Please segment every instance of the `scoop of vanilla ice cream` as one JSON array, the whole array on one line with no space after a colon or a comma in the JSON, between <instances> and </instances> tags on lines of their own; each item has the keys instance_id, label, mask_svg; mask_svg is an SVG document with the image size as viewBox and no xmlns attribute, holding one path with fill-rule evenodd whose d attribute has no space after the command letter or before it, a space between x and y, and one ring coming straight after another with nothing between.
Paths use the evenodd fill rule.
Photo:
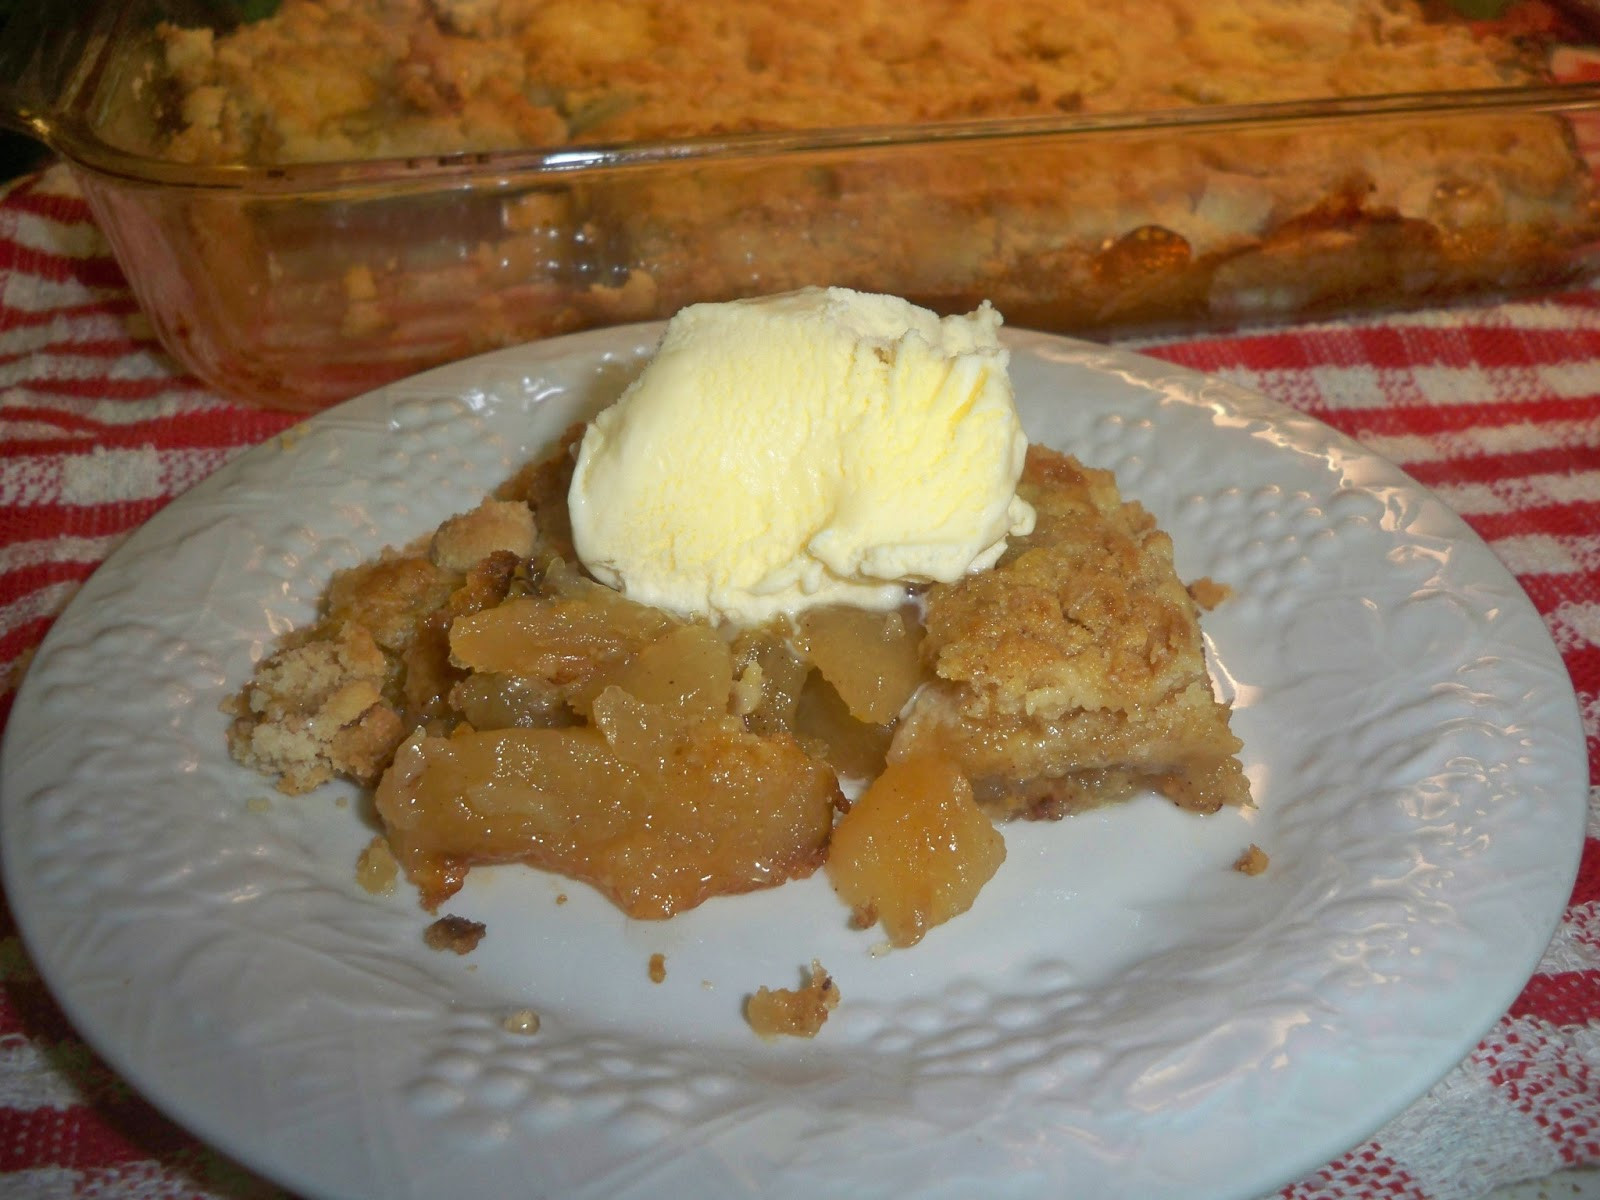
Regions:
<instances>
[{"instance_id":1,"label":"scoop of vanilla ice cream","mask_svg":"<svg viewBox=\"0 0 1600 1200\"><path fill-rule=\"evenodd\" d=\"M1009 537L1031 531L1035 513L1015 492L1027 448L1008 377L1009 354L997 339L1001 318L987 303L969 315L942 318L896 297L811 288L768 298L689 306L670 320L651 363L619 399L592 422L581 443L569 497L574 544L581 561L597 577L634 599L674 612L750 624L827 602L886 609L905 601L908 584L951 580L994 564Z\"/></svg>"}]
</instances>

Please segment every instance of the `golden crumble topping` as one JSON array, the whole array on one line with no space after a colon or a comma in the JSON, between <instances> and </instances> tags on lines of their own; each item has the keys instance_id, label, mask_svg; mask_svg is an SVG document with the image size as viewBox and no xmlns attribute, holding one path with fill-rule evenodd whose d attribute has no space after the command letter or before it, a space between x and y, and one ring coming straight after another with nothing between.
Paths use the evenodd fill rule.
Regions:
<instances>
[{"instance_id":1,"label":"golden crumble topping","mask_svg":"<svg viewBox=\"0 0 1600 1200\"><path fill-rule=\"evenodd\" d=\"M1031 816L1055 817L1153 788L1183 807L1205 812L1249 802L1249 785L1235 757L1241 745L1229 728L1229 710L1214 697L1194 602L1176 575L1170 539L1139 504L1122 502L1112 476L1043 447L1031 447L1018 493L1036 508L1034 533L1014 540L994 570L928 590L924 656L938 678L919 693L897 733L890 758L904 758L936 750L953 756L972 781L980 802Z\"/></svg>"},{"instance_id":2,"label":"golden crumble topping","mask_svg":"<svg viewBox=\"0 0 1600 1200\"><path fill-rule=\"evenodd\" d=\"M445 635L453 619L504 599L518 565L532 550L534 519L527 505L491 499L472 512L450 519L434 538L430 551L388 551L371 562L337 574L329 584L318 622L292 636L257 668L249 687L223 705L233 719L229 731L230 750L237 760L277 779L279 791L298 795L340 775L368 787L375 784L405 737L419 724L440 716L444 692L459 673L449 665Z\"/></svg>"},{"instance_id":3,"label":"golden crumble topping","mask_svg":"<svg viewBox=\"0 0 1600 1200\"><path fill-rule=\"evenodd\" d=\"M785 129L1130 111L1302 98L1512 85L1535 75L1512 43L1476 35L1466 24L1429 21L1419 5L1397 0L1148 0L1134 21L1114 5L1038 0L809 0L806 21L758 0L728 0L686 6L661 0L500 0L496 4L409 0L284 0L274 15L215 37L209 30L164 29L167 67L178 85L180 129L168 151L182 160L287 162L379 155L416 155Z\"/></svg>"}]
</instances>

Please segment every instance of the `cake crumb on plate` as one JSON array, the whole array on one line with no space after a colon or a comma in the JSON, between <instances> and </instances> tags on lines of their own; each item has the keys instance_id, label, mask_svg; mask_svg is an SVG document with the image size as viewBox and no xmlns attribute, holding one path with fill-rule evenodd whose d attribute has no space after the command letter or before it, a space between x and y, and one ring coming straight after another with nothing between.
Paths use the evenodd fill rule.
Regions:
<instances>
[{"instance_id":1,"label":"cake crumb on plate","mask_svg":"<svg viewBox=\"0 0 1600 1200\"><path fill-rule=\"evenodd\" d=\"M770 1040L780 1036L815 1037L840 999L839 989L831 977L818 961L812 960L808 982L799 989L770 989L763 986L746 1001L746 1018L752 1029L762 1038Z\"/></svg>"}]
</instances>

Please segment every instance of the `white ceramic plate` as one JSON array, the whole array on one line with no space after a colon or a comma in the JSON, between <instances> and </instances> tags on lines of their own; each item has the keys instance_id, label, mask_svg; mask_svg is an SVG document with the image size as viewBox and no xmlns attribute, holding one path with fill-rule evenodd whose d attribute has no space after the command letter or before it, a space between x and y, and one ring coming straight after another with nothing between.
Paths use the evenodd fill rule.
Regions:
<instances>
[{"instance_id":1,"label":"white ceramic plate","mask_svg":"<svg viewBox=\"0 0 1600 1200\"><path fill-rule=\"evenodd\" d=\"M1238 594L1205 620L1220 690L1232 699L1259 808L1196 818L1154 799L1059 823L1007 827L1008 861L971 911L906 951L873 955L879 933L852 931L822 876L757 895L717 900L667 923L631 922L583 887L525 868L478 869L448 911L486 921L488 938L467 958L426 950L413 894L374 899L356 886L352 864L373 831L361 797L337 787L289 800L228 760L218 706L275 638L306 618L331 571L432 529L621 389L659 332L651 327L579 335L450 366L351 402L240 458L159 514L92 577L41 649L12 716L3 764L3 861L14 910L39 968L81 1032L137 1087L195 1132L285 1185L314 1196L429 1197L1074 1196L1160 1198L1253 1197L1354 1145L1449 1069L1515 997L1565 906L1581 845L1587 764L1571 685L1539 618L1514 581L1464 525L1408 478L1323 426L1240 389L1149 360L1041 335L1012 334L1014 379L1029 435L1115 472L1174 536L1181 573L1227 581ZM791 986L813 958L834 973L844 1001L815 1041L759 1042L741 1021L742 998L759 985ZM1271 854L1270 870L1252 879L1228 868L1250 841ZM505 1017L527 1007L543 1017L536 1037L507 1031ZM665 954L666 981L647 978L651 954Z\"/></svg>"}]
</instances>

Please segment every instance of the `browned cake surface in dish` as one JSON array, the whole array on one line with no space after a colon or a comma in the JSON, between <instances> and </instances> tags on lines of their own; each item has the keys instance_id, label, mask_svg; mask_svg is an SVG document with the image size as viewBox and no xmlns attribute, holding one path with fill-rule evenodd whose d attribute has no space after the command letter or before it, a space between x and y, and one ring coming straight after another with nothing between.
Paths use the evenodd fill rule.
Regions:
<instances>
[{"instance_id":1,"label":"browned cake surface in dish","mask_svg":"<svg viewBox=\"0 0 1600 1200\"><path fill-rule=\"evenodd\" d=\"M1005 857L992 818L1055 817L1152 788L1199 812L1249 801L1226 706L1213 699L1194 602L1174 571L1169 540L1140 506L1121 501L1111 476L1041 447L1030 450L1020 491L1038 513L1034 533L1014 541L997 567L924 593L925 628L915 607L885 613L823 607L765 628L717 629L633 602L573 567L564 503L574 431L549 455L532 463L476 510L447 520L432 538L335 576L317 621L289 637L229 704L231 753L293 794L339 775L374 789L386 839L362 869L398 864L431 910L457 890L475 863L525 862L589 882L631 916L663 919L712 897L777 885L823 866L861 926L881 922L891 943L904 946L968 908ZM873 781L848 815L838 776Z\"/></svg>"},{"instance_id":2,"label":"browned cake surface in dish","mask_svg":"<svg viewBox=\"0 0 1600 1200\"><path fill-rule=\"evenodd\" d=\"M1511 41L1477 35L1465 22L1431 21L1408 0L1147 0L1132 20L1122 7L1075 0L809 0L804 20L761 0L498 0L284 0L274 15L217 37L205 30L166 30L168 65L179 87L180 128L170 153L187 161L292 161L490 150L579 142L613 142L749 131L1128 111L1317 97L1515 85L1537 77L1537 68Z\"/></svg>"},{"instance_id":3,"label":"browned cake surface in dish","mask_svg":"<svg viewBox=\"0 0 1600 1200\"><path fill-rule=\"evenodd\" d=\"M938 679L919 693L895 738L894 758L934 748L955 757L972 781L980 801L1007 811L1051 818L1154 788L1185 808L1206 812L1249 801L1248 783L1235 756L1242 745L1230 730L1228 708L1214 699L1195 604L1175 572L1170 539L1139 504L1122 502L1112 475L1045 448L1032 447L1019 490L1038 513L1034 533L1014 540L995 569L928 591L924 653Z\"/></svg>"}]
</instances>

